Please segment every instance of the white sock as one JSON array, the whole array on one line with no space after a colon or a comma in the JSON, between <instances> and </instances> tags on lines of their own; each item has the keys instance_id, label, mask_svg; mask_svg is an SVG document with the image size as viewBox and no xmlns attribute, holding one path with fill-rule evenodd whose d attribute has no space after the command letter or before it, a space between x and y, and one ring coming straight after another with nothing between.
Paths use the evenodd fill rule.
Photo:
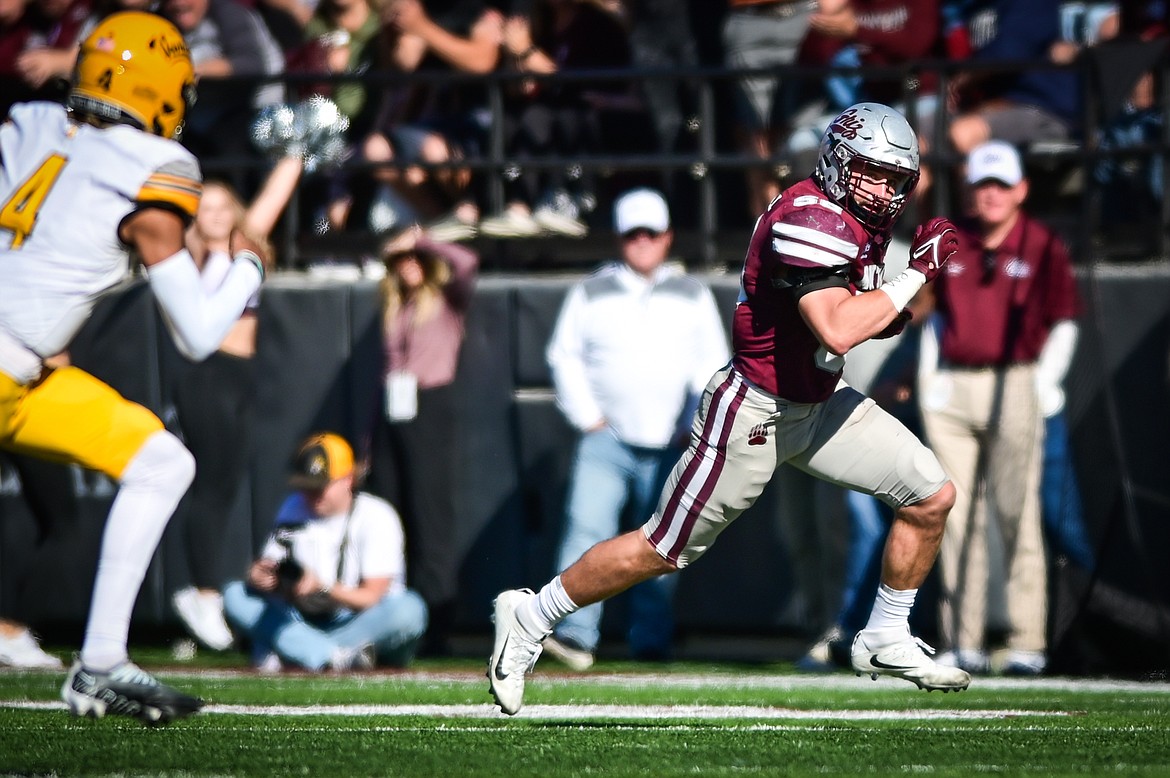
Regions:
<instances>
[{"instance_id":1,"label":"white sock","mask_svg":"<svg viewBox=\"0 0 1170 778\"><path fill-rule=\"evenodd\" d=\"M103 535L90 610L80 658L85 667L99 671L109 670L127 658L127 641L131 613L147 569L170 517L194 477L195 464L191 455L179 440L168 432L160 431L149 438L131 460L122 475L119 490L111 507Z\"/></svg>"},{"instance_id":2,"label":"white sock","mask_svg":"<svg viewBox=\"0 0 1170 778\"><path fill-rule=\"evenodd\" d=\"M542 588L539 593L522 604L516 611L517 621L530 639L541 640L551 632L556 624L580 608L566 593L560 575L558 575Z\"/></svg>"},{"instance_id":3,"label":"white sock","mask_svg":"<svg viewBox=\"0 0 1170 778\"><path fill-rule=\"evenodd\" d=\"M880 584L878 592L865 630L882 630L903 627L908 628L908 618L916 597L918 589L902 590L895 590L884 584Z\"/></svg>"}]
</instances>

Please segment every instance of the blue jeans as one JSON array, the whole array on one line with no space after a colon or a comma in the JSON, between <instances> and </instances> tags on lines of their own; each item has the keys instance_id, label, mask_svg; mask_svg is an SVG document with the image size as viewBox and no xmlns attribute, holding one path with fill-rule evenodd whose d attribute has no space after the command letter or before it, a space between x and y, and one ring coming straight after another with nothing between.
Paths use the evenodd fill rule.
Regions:
<instances>
[{"instance_id":1,"label":"blue jeans","mask_svg":"<svg viewBox=\"0 0 1170 778\"><path fill-rule=\"evenodd\" d=\"M225 617L232 626L249 636L253 649L253 656L259 658L271 651L276 653L283 662L296 664L313 671L325 670L336 649L357 649L366 644L373 644L379 664L404 667L413 659L417 645L427 626L427 608L421 597L412 590L388 596L364 611L340 610L333 615L317 619L308 618L282 598L253 592L241 581L233 581L223 589Z\"/></svg>"},{"instance_id":2,"label":"blue jeans","mask_svg":"<svg viewBox=\"0 0 1170 778\"><path fill-rule=\"evenodd\" d=\"M623 508L628 507L629 513L639 525L651 515L664 484L680 454L676 448L655 449L630 446L618 440L609 428L583 435L577 446L570 482L565 530L559 552L558 569L563 570L576 561L592 546L619 533ZM674 629L672 602L677 576L670 574L647 581L630 589L630 621L627 640L634 658L664 658L669 656ZM602 603L585 607L568 616L556 628L556 635L593 652L599 643Z\"/></svg>"},{"instance_id":3,"label":"blue jeans","mask_svg":"<svg viewBox=\"0 0 1170 778\"><path fill-rule=\"evenodd\" d=\"M846 501L850 523L850 540L846 562L845 578L842 596L842 605L837 618L837 622L847 634L864 628L880 579L883 550L891 519L889 509L875 497L858 491L846 490Z\"/></svg>"},{"instance_id":4,"label":"blue jeans","mask_svg":"<svg viewBox=\"0 0 1170 778\"><path fill-rule=\"evenodd\" d=\"M1054 551L1063 554L1086 571L1092 571L1095 565L1094 548L1088 537L1084 522L1082 504L1071 456L1066 418L1062 411L1046 419L1041 494L1043 527L1049 547Z\"/></svg>"}]
</instances>

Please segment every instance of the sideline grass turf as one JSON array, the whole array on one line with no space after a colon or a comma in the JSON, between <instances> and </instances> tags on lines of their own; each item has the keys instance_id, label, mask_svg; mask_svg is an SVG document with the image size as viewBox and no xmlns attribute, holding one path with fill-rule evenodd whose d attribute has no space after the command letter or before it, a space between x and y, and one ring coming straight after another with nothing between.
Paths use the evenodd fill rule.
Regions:
<instances>
[{"instance_id":1,"label":"sideline grass turf","mask_svg":"<svg viewBox=\"0 0 1170 778\"><path fill-rule=\"evenodd\" d=\"M1082 683L1069 679L1011 682L978 678L967 692L946 695L920 692L908 683L885 679L875 682L846 673L817 676L794 675L787 665L751 666L711 663L679 663L648 674L646 666L603 662L595 672L574 676L543 662L532 677L520 717L498 715L490 703L481 661L420 662L410 672L333 676L261 676L220 667L189 668L151 663L138 654L139 661L167 681L207 699L210 707L196 717L153 730L127 718L72 719L56 696L64 674L0 672L0 773L75 775L399 775L403 776L702 775L976 775L1170 775L1170 684Z\"/></svg>"}]
</instances>

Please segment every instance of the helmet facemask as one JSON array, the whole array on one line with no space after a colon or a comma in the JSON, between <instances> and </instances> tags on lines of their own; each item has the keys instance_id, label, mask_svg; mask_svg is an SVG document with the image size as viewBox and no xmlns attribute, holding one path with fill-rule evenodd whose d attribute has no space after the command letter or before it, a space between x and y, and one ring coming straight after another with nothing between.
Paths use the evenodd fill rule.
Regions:
<instances>
[{"instance_id":1,"label":"helmet facemask","mask_svg":"<svg viewBox=\"0 0 1170 778\"><path fill-rule=\"evenodd\" d=\"M911 171L883 164L860 156L854 156L844 167L846 174L846 207L855 218L871 230L882 231L889 229L900 215L917 183L919 176L918 171Z\"/></svg>"}]
</instances>

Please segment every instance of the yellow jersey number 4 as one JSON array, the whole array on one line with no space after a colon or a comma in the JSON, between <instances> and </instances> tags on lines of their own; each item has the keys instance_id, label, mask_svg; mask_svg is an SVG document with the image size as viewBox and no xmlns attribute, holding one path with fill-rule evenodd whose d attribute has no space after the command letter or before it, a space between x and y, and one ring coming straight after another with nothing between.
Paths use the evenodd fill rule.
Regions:
<instances>
[{"instance_id":1,"label":"yellow jersey number 4","mask_svg":"<svg viewBox=\"0 0 1170 778\"><path fill-rule=\"evenodd\" d=\"M39 211L67 161L67 157L59 154L52 154L30 175L22 182L4 204L0 208L0 229L11 231L13 235L10 249L19 249L31 233L35 225Z\"/></svg>"}]
</instances>

